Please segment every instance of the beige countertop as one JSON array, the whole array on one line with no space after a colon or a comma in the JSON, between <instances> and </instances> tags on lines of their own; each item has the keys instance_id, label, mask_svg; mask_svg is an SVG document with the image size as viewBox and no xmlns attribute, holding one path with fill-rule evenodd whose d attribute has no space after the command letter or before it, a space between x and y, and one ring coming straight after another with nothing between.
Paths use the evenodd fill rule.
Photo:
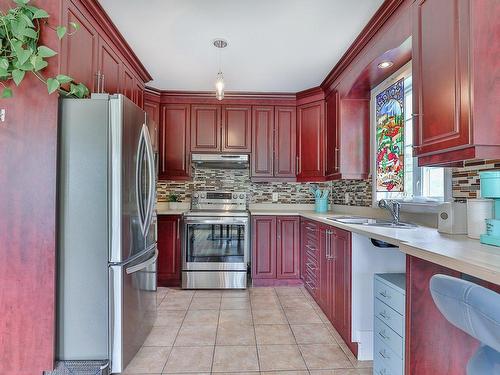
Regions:
<instances>
[{"instance_id":1,"label":"beige countertop","mask_svg":"<svg viewBox=\"0 0 500 375\"><path fill-rule=\"evenodd\" d=\"M313 205L276 205L258 204L249 206L251 215L283 215L298 216L328 224L355 233L390 243L399 247L402 252L479 278L500 285L500 248L482 244L477 240L471 239L464 235L448 235L439 233L435 228L423 226L411 229L402 229L370 226L355 224L346 224L329 220L327 218L349 215L365 215L372 209L368 209L364 214L362 209L355 209L351 212L341 212L334 207L335 211L328 212L322 214L314 212ZM177 210L171 210L163 206L158 206L158 214L181 214L189 210L189 206Z\"/></svg>"}]
</instances>

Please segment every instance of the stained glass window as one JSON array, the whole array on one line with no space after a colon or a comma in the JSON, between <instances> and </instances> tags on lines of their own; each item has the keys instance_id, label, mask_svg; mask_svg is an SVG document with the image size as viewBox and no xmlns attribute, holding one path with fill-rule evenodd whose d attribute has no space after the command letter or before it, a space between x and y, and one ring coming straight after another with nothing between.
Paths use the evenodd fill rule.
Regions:
<instances>
[{"instance_id":1,"label":"stained glass window","mask_svg":"<svg viewBox=\"0 0 500 375\"><path fill-rule=\"evenodd\" d=\"M400 79L376 96L376 188L377 192L404 192L404 187L404 103L404 79Z\"/></svg>"}]
</instances>

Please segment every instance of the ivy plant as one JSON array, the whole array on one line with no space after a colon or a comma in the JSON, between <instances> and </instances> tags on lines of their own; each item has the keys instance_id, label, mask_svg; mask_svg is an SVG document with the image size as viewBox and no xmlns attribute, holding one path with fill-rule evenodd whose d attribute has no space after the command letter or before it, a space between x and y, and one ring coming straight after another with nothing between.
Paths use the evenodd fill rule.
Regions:
<instances>
[{"instance_id":1,"label":"ivy plant","mask_svg":"<svg viewBox=\"0 0 500 375\"><path fill-rule=\"evenodd\" d=\"M13 91L10 84L12 81L17 87L21 84L27 72L33 74L46 85L49 94L56 92L69 97L83 98L89 96L89 90L84 84L75 82L71 77L60 73L54 77L46 77L43 72L50 62L46 61L58 53L46 46L39 44L40 28L42 24L55 32L59 39L73 34L79 30L79 24L71 23L68 28L64 26L53 26L48 23L49 15L46 11L30 4L30 0L13 0L16 6L6 11L0 10L0 84L2 85L1 98L9 98L13 96Z\"/></svg>"}]
</instances>

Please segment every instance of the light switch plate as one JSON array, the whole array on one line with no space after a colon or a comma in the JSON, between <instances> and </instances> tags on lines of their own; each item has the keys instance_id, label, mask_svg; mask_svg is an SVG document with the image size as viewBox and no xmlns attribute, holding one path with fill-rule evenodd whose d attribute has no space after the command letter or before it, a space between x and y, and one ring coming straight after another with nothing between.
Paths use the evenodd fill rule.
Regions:
<instances>
[{"instance_id":1,"label":"light switch plate","mask_svg":"<svg viewBox=\"0 0 500 375\"><path fill-rule=\"evenodd\" d=\"M276 193L272 193L272 201L274 202L278 202L279 198L279 193L275 192Z\"/></svg>"}]
</instances>

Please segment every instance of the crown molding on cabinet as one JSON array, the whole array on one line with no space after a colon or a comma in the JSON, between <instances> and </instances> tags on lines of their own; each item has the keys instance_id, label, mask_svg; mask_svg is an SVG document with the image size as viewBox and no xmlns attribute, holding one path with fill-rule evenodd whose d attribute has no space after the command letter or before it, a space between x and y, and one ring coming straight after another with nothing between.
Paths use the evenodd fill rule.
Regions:
<instances>
[{"instance_id":1,"label":"crown molding on cabinet","mask_svg":"<svg viewBox=\"0 0 500 375\"><path fill-rule=\"evenodd\" d=\"M356 57L363 49L366 45L377 33L380 29L396 10L405 0L386 0L380 7L347 50L323 81L320 86L328 94L332 85L341 75L348 66L353 62Z\"/></svg>"},{"instance_id":2,"label":"crown molding on cabinet","mask_svg":"<svg viewBox=\"0 0 500 375\"><path fill-rule=\"evenodd\" d=\"M261 105L296 105L296 93L245 92L225 92L224 99L220 101L216 99L213 91L183 91L161 90L151 87L146 87L146 96L156 102L159 96L161 103L181 104L185 103L208 104L238 104Z\"/></svg>"},{"instance_id":3,"label":"crown molding on cabinet","mask_svg":"<svg viewBox=\"0 0 500 375\"><path fill-rule=\"evenodd\" d=\"M87 9L97 23L102 28L106 35L112 39L116 46L131 66L139 75L144 82L148 82L152 80L152 77L124 38L116 26L97 0L72 0L73 2L77 2Z\"/></svg>"}]
</instances>

